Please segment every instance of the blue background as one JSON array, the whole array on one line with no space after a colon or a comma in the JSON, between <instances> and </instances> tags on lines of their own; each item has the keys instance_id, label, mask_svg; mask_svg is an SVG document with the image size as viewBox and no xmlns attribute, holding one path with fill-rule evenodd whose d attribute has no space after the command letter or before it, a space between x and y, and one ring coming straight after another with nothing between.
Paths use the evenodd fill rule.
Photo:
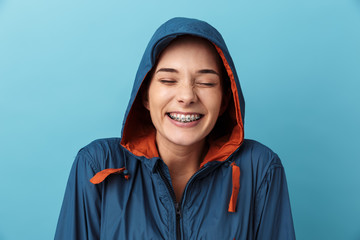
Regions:
<instances>
[{"instance_id":1,"label":"blue background","mask_svg":"<svg viewBox=\"0 0 360 240\"><path fill-rule=\"evenodd\" d=\"M223 35L237 67L246 101L245 137L262 141L280 155L286 170L297 237L304 240L360 239L360 153L359 148L360 124L360 0L304 0L212 1L197 0L187 1L156 1L34 0L30 1L0 0L0 236L0 240L21 239L52 239L54 233L71 164L78 150L96 138L120 136L122 120L140 58L152 34L161 23L175 16L193 17L205 20L215 26Z\"/></svg>"}]
</instances>

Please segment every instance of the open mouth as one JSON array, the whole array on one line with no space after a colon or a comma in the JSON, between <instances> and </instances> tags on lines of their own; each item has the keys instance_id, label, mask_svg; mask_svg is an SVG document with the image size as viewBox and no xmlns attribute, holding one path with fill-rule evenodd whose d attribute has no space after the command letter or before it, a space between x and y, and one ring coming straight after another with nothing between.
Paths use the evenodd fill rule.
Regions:
<instances>
[{"instance_id":1,"label":"open mouth","mask_svg":"<svg viewBox=\"0 0 360 240\"><path fill-rule=\"evenodd\" d=\"M184 123L193 122L198 120L202 118L204 116L201 114L187 114L171 113L167 113L168 116L172 119L179 122Z\"/></svg>"}]
</instances>

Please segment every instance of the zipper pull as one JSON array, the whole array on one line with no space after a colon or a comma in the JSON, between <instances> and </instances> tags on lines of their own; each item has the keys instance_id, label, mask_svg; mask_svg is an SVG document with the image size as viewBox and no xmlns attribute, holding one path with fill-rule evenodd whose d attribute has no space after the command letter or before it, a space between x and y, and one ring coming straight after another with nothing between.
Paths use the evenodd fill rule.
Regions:
<instances>
[{"instance_id":1,"label":"zipper pull","mask_svg":"<svg viewBox=\"0 0 360 240\"><path fill-rule=\"evenodd\" d=\"M181 205L180 204L176 202L175 205L176 212L176 216L177 218L181 218Z\"/></svg>"}]
</instances>

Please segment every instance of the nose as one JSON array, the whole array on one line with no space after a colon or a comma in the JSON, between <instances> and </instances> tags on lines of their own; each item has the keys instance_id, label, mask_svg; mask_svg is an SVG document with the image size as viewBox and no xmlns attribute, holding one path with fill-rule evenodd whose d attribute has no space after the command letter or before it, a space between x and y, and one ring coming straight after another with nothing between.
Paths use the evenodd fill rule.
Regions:
<instances>
[{"instance_id":1,"label":"nose","mask_svg":"<svg viewBox=\"0 0 360 240\"><path fill-rule=\"evenodd\" d=\"M182 104L185 105L189 105L197 101L197 96L193 84L189 83L187 84L183 84L178 87L177 92L177 101Z\"/></svg>"}]
</instances>

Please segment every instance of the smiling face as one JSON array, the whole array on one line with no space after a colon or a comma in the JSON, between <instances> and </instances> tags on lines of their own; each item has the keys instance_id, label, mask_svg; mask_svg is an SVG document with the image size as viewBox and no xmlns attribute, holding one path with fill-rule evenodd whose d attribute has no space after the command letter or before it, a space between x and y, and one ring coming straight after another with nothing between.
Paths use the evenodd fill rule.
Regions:
<instances>
[{"instance_id":1,"label":"smiling face","mask_svg":"<svg viewBox=\"0 0 360 240\"><path fill-rule=\"evenodd\" d=\"M222 103L223 93L221 81L221 61L214 47L207 41L199 38L191 37L182 37L173 41L161 54L153 73L144 103L145 107L149 110L152 122L156 129L156 140L158 144L171 144L181 146L193 146L204 143L206 137L212 130L217 120L222 107Z\"/></svg>"}]
</instances>

